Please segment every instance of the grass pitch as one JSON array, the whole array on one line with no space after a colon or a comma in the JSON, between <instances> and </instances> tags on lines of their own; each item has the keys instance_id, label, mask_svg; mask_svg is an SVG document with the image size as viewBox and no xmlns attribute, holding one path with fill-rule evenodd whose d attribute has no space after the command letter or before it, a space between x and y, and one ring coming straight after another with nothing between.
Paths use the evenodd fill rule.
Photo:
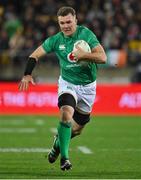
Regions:
<instances>
[{"instance_id":1,"label":"grass pitch","mask_svg":"<svg viewBox=\"0 0 141 180\"><path fill-rule=\"evenodd\" d=\"M122 179L141 178L141 117L93 117L88 125L87 125L82 134L71 141L70 150L70 159L73 165L73 169L70 171L61 172L59 165L59 158L55 164L49 164L45 156L51 147L58 122L58 117L38 116L0 116L0 178L5 179L71 179Z\"/></svg>"}]
</instances>

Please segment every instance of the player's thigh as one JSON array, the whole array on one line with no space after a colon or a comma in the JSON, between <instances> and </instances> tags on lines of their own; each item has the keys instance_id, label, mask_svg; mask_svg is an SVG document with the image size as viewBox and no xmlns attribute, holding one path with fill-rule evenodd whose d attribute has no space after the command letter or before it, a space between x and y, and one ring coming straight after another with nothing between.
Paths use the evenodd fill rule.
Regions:
<instances>
[{"instance_id":1,"label":"player's thigh","mask_svg":"<svg viewBox=\"0 0 141 180\"><path fill-rule=\"evenodd\" d=\"M59 97L63 94L68 93L66 94L71 94L74 98L77 104L77 95L75 89L75 85L72 84L64 80L60 77L58 83L58 97Z\"/></svg>"},{"instance_id":2,"label":"player's thigh","mask_svg":"<svg viewBox=\"0 0 141 180\"><path fill-rule=\"evenodd\" d=\"M83 113L85 114L86 112L86 114L91 113L93 105L95 100L96 94L96 82L93 82L93 83L83 86L79 88L77 94L78 92L78 99L76 109L77 109Z\"/></svg>"}]
</instances>

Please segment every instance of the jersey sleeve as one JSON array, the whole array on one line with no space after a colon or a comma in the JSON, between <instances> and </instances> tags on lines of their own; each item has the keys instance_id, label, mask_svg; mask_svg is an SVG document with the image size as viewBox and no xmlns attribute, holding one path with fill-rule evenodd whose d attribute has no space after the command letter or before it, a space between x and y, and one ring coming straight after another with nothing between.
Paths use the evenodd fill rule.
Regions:
<instances>
[{"instance_id":1,"label":"jersey sleeve","mask_svg":"<svg viewBox=\"0 0 141 180\"><path fill-rule=\"evenodd\" d=\"M46 39L42 44L43 49L48 53L49 53L54 51L54 47L53 43L54 45L52 38L50 37Z\"/></svg>"}]
</instances>

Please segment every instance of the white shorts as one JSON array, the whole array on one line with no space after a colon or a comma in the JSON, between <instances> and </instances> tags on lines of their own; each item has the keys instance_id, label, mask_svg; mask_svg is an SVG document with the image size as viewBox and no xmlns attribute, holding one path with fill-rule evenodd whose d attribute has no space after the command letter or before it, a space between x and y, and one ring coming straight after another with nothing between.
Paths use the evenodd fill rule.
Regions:
<instances>
[{"instance_id":1,"label":"white shorts","mask_svg":"<svg viewBox=\"0 0 141 180\"><path fill-rule=\"evenodd\" d=\"M92 109L92 105L93 106L96 94L96 81L93 82L89 84L85 85L75 85L66 81L61 78L63 77L60 77L58 81L58 96L62 95L63 93L67 93L72 94L76 101L76 109L80 110L86 113L90 113Z\"/></svg>"}]
</instances>

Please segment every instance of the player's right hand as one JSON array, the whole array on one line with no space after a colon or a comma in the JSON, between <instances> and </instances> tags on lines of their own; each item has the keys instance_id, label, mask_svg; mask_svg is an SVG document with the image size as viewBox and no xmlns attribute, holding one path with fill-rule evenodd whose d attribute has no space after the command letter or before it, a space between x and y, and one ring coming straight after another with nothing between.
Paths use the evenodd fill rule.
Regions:
<instances>
[{"instance_id":1,"label":"player's right hand","mask_svg":"<svg viewBox=\"0 0 141 180\"><path fill-rule=\"evenodd\" d=\"M20 82L18 87L19 91L23 91L28 90L30 82L31 83L34 85L35 85L35 83L31 75L25 75L27 76L23 76L22 80Z\"/></svg>"}]
</instances>

